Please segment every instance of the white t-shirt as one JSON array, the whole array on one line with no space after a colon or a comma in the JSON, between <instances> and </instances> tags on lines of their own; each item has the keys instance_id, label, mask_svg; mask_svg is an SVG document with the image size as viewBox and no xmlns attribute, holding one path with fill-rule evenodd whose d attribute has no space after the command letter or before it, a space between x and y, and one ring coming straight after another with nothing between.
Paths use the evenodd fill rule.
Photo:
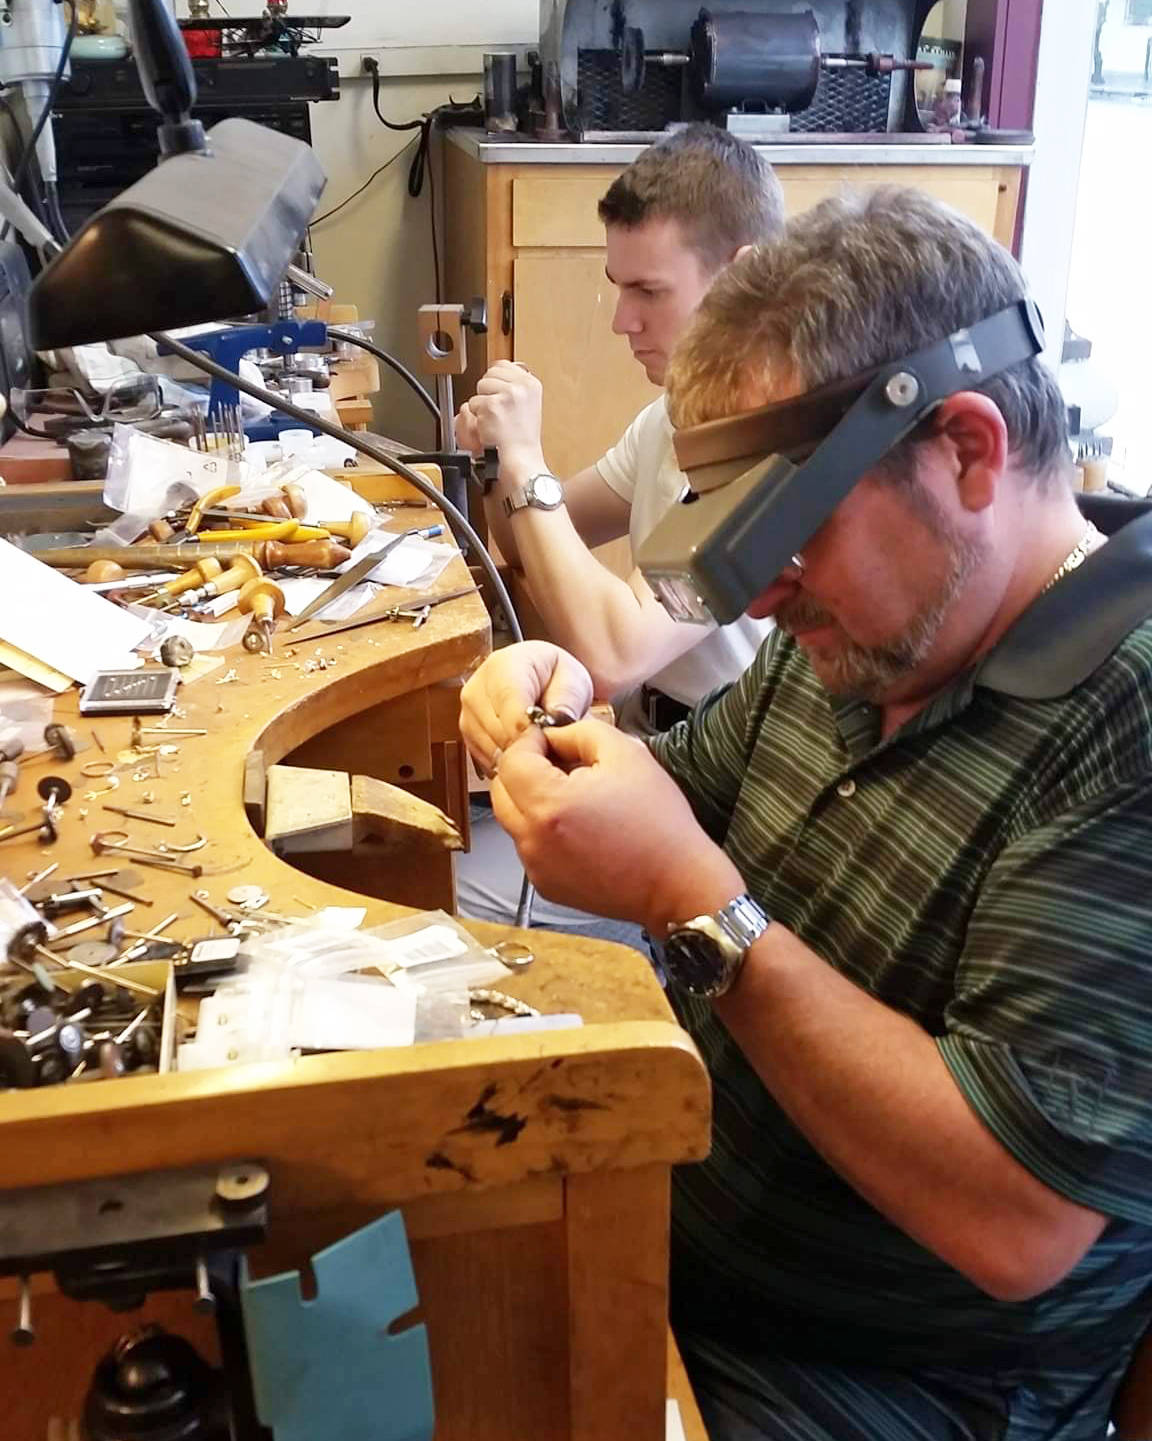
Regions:
<instances>
[{"instance_id":1,"label":"white t-shirt","mask_svg":"<svg viewBox=\"0 0 1152 1441\"><path fill-rule=\"evenodd\" d=\"M680 498L687 481L676 465L672 429L663 395L640 412L617 443L597 463L596 469L612 490L631 506L629 537L633 557L658 522ZM772 622L744 616L725 626L698 627L701 641L648 680L649 685L690 706L717 687L735 680L750 664L763 640L772 630Z\"/></svg>"}]
</instances>

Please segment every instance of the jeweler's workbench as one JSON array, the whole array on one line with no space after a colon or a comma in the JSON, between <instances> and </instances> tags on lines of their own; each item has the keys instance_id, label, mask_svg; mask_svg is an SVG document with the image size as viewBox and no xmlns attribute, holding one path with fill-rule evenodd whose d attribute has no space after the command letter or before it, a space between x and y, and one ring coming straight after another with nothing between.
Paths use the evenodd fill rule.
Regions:
<instances>
[{"instance_id":1,"label":"jeweler's workbench","mask_svg":"<svg viewBox=\"0 0 1152 1441\"><path fill-rule=\"evenodd\" d=\"M292 1266L390 1208L403 1207L430 1341L440 1441L656 1441L664 1435L668 1175L672 1163L703 1157L710 1141L707 1073L641 956L614 945L534 931L535 965L510 979L507 989L547 1011L579 1011L584 1028L315 1056L278 1063L0 1092L1 1189L248 1158L264 1161L271 1173L269 1242L251 1257L256 1273ZM172 872L126 857L151 905L126 920L140 932L177 911L164 936L207 936L217 929L191 893L220 905L235 886L258 886L274 910L299 916L320 905L366 905L370 925L399 915L396 897L416 906L443 904L446 874L363 851L308 858L309 875L271 853L247 819L243 797L247 758L353 771L409 785L459 819L467 812L456 724L458 681L489 647L488 616L477 594L434 608L421 628L383 622L322 642L278 635L272 657L229 651L222 667L181 688L177 714L143 719L133 759L131 717L79 718L73 690L54 709L87 748L70 761L45 759L27 767L21 804L32 805L39 775L62 774L74 788L51 846L28 834L0 846L0 871L17 884L54 862L62 879L121 863L115 852L94 855L90 837L116 828L138 849L206 843L177 857L203 873ZM0 1343L6 1438L42 1441L49 1417L79 1415L83 1390L100 1351L137 1319L40 1292L34 1296L38 1343L25 1350ZM148 1303L144 1312L203 1342L190 1294ZM469 573L457 559L439 580L444 591L468 585ZM176 820L172 828L105 810L107 805ZM469 926L486 945L508 933L479 923ZM119 785L95 776L112 761Z\"/></svg>"}]
</instances>

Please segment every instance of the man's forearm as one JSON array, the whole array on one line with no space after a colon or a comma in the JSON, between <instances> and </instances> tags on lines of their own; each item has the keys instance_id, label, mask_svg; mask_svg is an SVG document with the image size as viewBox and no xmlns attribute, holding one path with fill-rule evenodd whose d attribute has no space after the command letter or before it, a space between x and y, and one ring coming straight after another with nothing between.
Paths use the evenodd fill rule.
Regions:
<instances>
[{"instance_id":1,"label":"man's forearm","mask_svg":"<svg viewBox=\"0 0 1152 1441\"><path fill-rule=\"evenodd\" d=\"M775 1099L832 1167L891 1221L987 1291L1004 1299L1020 1299L1056 1282L1098 1236L1105 1219L1051 1191L1015 1160L978 1118L955 1083L934 1042L917 1023L877 1001L832 968L778 922L752 948L734 990L714 1003L716 1012Z\"/></svg>"},{"instance_id":2,"label":"man's forearm","mask_svg":"<svg viewBox=\"0 0 1152 1441\"><path fill-rule=\"evenodd\" d=\"M500 478L483 499L490 537L494 539L502 557L511 566L523 569L523 561L512 525L504 509L504 501L511 491L523 484L533 475L549 470L541 453L538 457L508 461L501 457Z\"/></svg>"},{"instance_id":3,"label":"man's forearm","mask_svg":"<svg viewBox=\"0 0 1152 1441\"><path fill-rule=\"evenodd\" d=\"M549 638L581 660L592 675L598 698L606 699L640 683L697 639L668 618L652 596L644 597L600 562L584 543L565 510L550 512L526 510L515 515L511 528L518 537L521 566Z\"/></svg>"}]
</instances>

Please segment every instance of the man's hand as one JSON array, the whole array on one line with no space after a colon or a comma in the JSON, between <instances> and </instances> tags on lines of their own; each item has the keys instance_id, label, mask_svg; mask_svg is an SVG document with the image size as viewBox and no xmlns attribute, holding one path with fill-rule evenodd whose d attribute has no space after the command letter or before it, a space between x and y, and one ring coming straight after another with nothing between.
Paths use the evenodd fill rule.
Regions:
<instances>
[{"instance_id":1,"label":"man's hand","mask_svg":"<svg viewBox=\"0 0 1152 1441\"><path fill-rule=\"evenodd\" d=\"M498 448L502 467L525 472L520 479L547 469L541 448L542 388L538 379L522 366L514 362L502 360L491 366L478 383L476 393L460 407L456 420L458 445L478 455L487 447Z\"/></svg>"},{"instance_id":2,"label":"man's hand","mask_svg":"<svg viewBox=\"0 0 1152 1441\"><path fill-rule=\"evenodd\" d=\"M532 729L506 749L490 788L495 816L514 839L528 877L547 898L613 918L637 921L659 936L670 922L717 909L744 890L744 882L731 860L700 828L683 794L642 743L599 721L587 720L564 728Z\"/></svg>"},{"instance_id":3,"label":"man's hand","mask_svg":"<svg viewBox=\"0 0 1152 1441\"><path fill-rule=\"evenodd\" d=\"M477 766L486 773L494 770L502 752L531 725L526 710L536 704L558 718L576 720L586 713L593 697L593 684L586 668L560 647L544 641L529 641L504 648L491 654L466 683L461 692L461 735Z\"/></svg>"}]
</instances>

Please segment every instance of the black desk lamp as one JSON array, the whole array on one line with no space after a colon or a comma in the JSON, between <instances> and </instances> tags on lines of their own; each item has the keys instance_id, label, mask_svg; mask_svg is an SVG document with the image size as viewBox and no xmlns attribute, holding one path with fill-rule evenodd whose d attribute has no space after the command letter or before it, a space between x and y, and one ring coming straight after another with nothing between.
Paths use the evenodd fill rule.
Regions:
<instances>
[{"instance_id":1,"label":"black desk lamp","mask_svg":"<svg viewBox=\"0 0 1152 1441\"><path fill-rule=\"evenodd\" d=\"M325 184L325 176L309 145L241 118L221 121L208 133L189 115L197 95L193 69L175 21L161 0L130 0L132 38L143 90L159 116L160 164L89 219L33 283L28 302L29 340L35 349L53 349L248 314L268 306L297 248Z\"/></svg>"}]
</instances>

